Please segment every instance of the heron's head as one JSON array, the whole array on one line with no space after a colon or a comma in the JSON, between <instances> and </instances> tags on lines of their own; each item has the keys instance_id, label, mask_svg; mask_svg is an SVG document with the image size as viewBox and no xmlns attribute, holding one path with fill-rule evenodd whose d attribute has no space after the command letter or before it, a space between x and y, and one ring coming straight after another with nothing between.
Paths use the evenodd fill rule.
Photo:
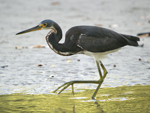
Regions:
<instances>
[{"instance_id":1,"label":"heron's head","mask_svg":"<svg viewBox=\"0 0 150 113\"><path fill-rule=\"evenodd\" d=\"M48 20L44 20L41 22L36 26L26 30L20 32L15 35L18 35L30 32L44 29L51 29L55 32L53 33L57 33L57 29L56 31L55 26L56 23L54 21L47 19Z\"/></svg>"}]
</instances>

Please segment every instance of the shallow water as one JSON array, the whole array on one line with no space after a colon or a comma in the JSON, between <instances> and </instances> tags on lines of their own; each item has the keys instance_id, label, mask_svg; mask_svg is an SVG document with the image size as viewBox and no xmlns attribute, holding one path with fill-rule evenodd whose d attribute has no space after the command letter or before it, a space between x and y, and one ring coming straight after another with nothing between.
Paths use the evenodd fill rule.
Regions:
<instances>
[{"instance_id":1,"label":"shallow water","mask_svg":"<svg viewBox=\"0 0 150 113\"><path fill-rule=\"evenodd\" d=\"M21 49L9 48L6 54L5 51L1 51L1 58L6 59L1 61L2 66L8 65L5 67L0 67L0 78L1 82L0 87L0 94L22 93L33 94L48 94L59 86L66 82L73 80L98 80L99 78L97 69L93 58L88 57L84 55L78 55L67 57L63 57L56 54L52 52L49 48L31 49ZM144 48L139 47L135 48L136 47L125 47L118 52L111 55L106 59L104 59L103 63L108 71L108 74L102 86L103 87L113 87L126 85L129 86L136 84L149 85L150 83L150 63L148 62L149 54L149 46L147 44ZM96 85L89 84L83 85L85 84L78 84L80 85L75 85L76 89L81 88L86 88L95 89ZM38 64L42 64L42 66L37 66ZM150 39L144 39L148 41ZM141 61L138 61L140 57ZM113 66L116 65L116 67Z\"/></svg>"},{"instance_id":2,"label":"shallow water","mask_svg":"<svg viewBox=\"0 0 150 113\"><path fill-rule=\"evenodd\" d=\"M126 105L126 110L130 109L130 106L137 109L132 111L138 110L138 105L134 104L139 102L136 100L135 95L127 97L117 96L107 99L102 96L103 94L107 97L112 95L108 92L102 93L101 88L97 94L98 102L93 102L90 98L97 86L92 84L81 84L75 85L75 97L72 97L71 90L69 87L64 92L70 92L59 95L52 95L51 92L64 83L73 80L98 80L99 78L98 72L93 58L83 55L77 55L65 57L58 55L48 48L44 37L48 31L42 31L30 33L18 36L14 35L18 32L36 25L41 21L45 19L51 19L57 22L62 28L64 37L65 33L70 27L78 25L98 25L115 31L124 34L136 35L137 33L144 32L148 32L150 28L148 21L150 20L150 13L149 0L135 2L134 0L126 1L114 0L116 1L106 0L95 1L87 0L78 0L72 1L68 0L60 1L62 0L57 0L57 2L48 0L37 1L35 5L35 0L25 1L17 0L13 1L7 0L0 0L0 44L0 97L1 101L0 110L11 112L18 112L27 110L31 112L43 110L50 110L50 106L54 105L51 110L54 112L73 112L84 111L83 107L87 108L86 111L100 112L104 112L108 109L113 110L121 110ZM102 86L102 88L110 87L116 89L117 86L132 86L136 84L146 85L150 85L150 37L143 37L139 43L145 45L142 47L133 47L127 46L115 53L108 55L108 57L102 61L108 71L108 74ZM140 109L148 110L145 108L145 98L141 98L139 110ZM47 48L33 48L33 46L39 44L43 45ZM120 101L124 102L124 101L128 102L129 98L134 101L132 102L119 104ZM113 100L114 103L110 108L107 102ZM127 92L122 92L125 94L132 94L132 90ZM92 92L88 94L88 90L92 90ZM49 101L54 98L56 100ZM103 104L99 104L102 100ZM73 104L75 100L77 103ZM63 42L64 38L60 41ZM61 106L63 102L64 106ZM92 105L92 108L88 107ZM67 106L69 107L64 110ZM118 105L122 106L117 107ZM18 93L20 94L13 94Z\"/></svg>"}]
</instances>

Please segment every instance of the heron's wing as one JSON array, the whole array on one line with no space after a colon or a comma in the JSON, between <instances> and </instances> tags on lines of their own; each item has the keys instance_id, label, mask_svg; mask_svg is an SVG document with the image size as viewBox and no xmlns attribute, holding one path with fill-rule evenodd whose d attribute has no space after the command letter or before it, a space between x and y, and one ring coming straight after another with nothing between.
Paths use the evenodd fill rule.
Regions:
<instances>
[{"instance_id":1,"label":"heron's wing","mask_svg":"<svg viewBox=\"0 0 150 113\"><path fill-rule=\"evenodd\" d=\"M90 51L93 52L105 52L111 50L117 49L126 45L127 45L127 44L126 40L122 38L119 34L115 36L108 36L110 35L95 37L89 36L82 34L81 34L78 41L78 46L84 50Z\"/></svg>"},{"instance_id":2,"label":"heron's wing","mask_svg":"<svg viewBox=\"0 0 150 113\"><path fill-rule=\"evenodd\" d=\"M134 46L138 46L138 45L137 41L141 41L140 40L138 37L129 35L121 34L120 35L125 38L126 38L126 39L129 44L129 45Z\"/></svg>"}]
</instances>

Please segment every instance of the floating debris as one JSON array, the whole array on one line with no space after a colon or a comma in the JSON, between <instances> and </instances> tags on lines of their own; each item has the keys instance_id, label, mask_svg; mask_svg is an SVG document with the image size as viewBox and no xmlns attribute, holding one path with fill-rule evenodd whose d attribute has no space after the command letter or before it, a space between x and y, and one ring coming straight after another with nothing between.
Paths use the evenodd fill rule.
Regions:
<instances>
[{"instance_id":1,"label":"floating debris","mask_svg":"<svg viewBox=\"0 0 150 113\"><path fill-rule=\"evenodd\" d=\"M115 67L116 67L116 65L112 66Z\"/></svg>"},{"instance_id":2,"label":"floating debris","mask_svg":"<svg viewBox=\"0 0 150 113\"><path fill-rule=\"evenodd\" d=\"M100 27L104 25L100 24L95 24L95 26L99 26Z\"/></svg>"},{"instance_id":3,"label":"floating debris","mask_svg":"<svg viewBox=\"0 0 150 113\"><path fill-rule=\"evenodd\" d=\"M39 67L44 66L41 64L36 65Z\"/></svg>"},{"instance_id":4,"label":"floating debris","mask_svg":"<svg viewBox=\"0 0 150 113\"><path fill-rule=\"evenodd\" d=\"M139 58L139 61L141 61L141 58Z\"/></svg>"},{"instance_id":5,"label":"floating debris","mask_svg":"<svg viewBox=\"0 0 150 113\"><path fill-rule=\"evenodd\" d=\"M111 28L115 28L118 27L118 24L113 24L108 26Z\"/></svg>"},{"instance_id":6,"label":"floating debris","mask_svg":"<svg viewBox=\"0 0 150 113\"><path fill-rule=\"evenodd\" d=\"M61 3L57 1L56 2L52 2L51 5L59 5Z\"/></svg>"},{"instance_id":7,"label":"floating debris","mask_svg":"<svg viewBox=\"0 0 150 113\"><path fill-rule=\"evenodd\" d=\"M52 65L49 67L58 67L56 65Z\"/></svg>"},{"instance_id":8,"label":"floating debris","mask_svg":"<svg viewBox=\"0 0 150 113\"><path fill-rule=\"evenodd\" d=\"M15 46L15 49L27 49L29 47L23 46Z\"/></svg>"},{"instance_id":9,"label":"floating debris","mask_svg":"<svg viewBox=\"0 0 150 113\"><path fill-rule=\"evenodd\" d=\"M7 65L3 65L5 66L1 66L1 68L4 68L9 66Z\"/></svg>"},{"instance_id":10,"label":"floating debris","mask_svg":"<svg viewBox=\"0 0 150 113\"><path fill-rule=\"evenodd\" d=\"M42 45L35 45L30 48L46 48L46 46Z\"/></svg>"},{"instance_id":11,"label":"floating debris","mask_svg":"<svg viewBox=\"0 0 150 113\"><path fill-rule=\"evenodd\" d=\"M150 60L148 59L147 58L147 62L150 63Z\"/></svg>"},{"instance_id":12,"label":"floating debris","mask_svg":"<svg viewBox=\"0 0 150 113\"><path fill-rule=\"evenodd\" d=\"M149 37L150 36L150 32L146 32L144 33L138 33L137 36L142 37Z\"/></svg>"},{"instance_id":13,"label":"floating debris","mask_svg":"<svg viewBox=\"0 0 150 113\"><path fill-rule=\"evenodd\" d=\"M138 22L135 24L139 26L142 24Z\"/></svg>"},{"instance_id":14,"label":"floating debris","mask_svg":"<svg viewBox=\"0 0 150 113\"><path fill-rule=\"evenodd\" d=\"M68 63L72 62L72 60L67 60Z\"/></svg>"}]
</instances>

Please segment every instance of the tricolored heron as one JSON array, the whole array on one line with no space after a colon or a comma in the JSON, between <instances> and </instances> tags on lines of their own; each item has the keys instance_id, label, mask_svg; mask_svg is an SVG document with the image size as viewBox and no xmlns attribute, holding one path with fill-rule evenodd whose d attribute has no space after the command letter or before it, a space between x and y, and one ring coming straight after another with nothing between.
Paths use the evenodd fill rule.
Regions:
<instances>
[{"instance_id":1,"label":"tricolored heron","mask_svg":"<svg viewBox=\"0 0 150 113\"><path fill-rule=\"evenodd\" d=\"M62 31L60 27L57 23L52 20L51 20L48 19L41 22L36 26L32 28L22 31L16 34L17 35L33 31L44 29L51 29L49 33L47 34L46 39L47 43L52 50L58 54L65 56L68 56L76 54L84 54L90 56L92 56L96 62L100 78L100 79L96 81L92 80L86 81L72 81L64 83L63 85L57 88L54 92L58 91L61 87L62 88L59 92L59 94L72 84L72 92L74 95L74 89L73 84L78 83L89 83L98 84L98 85L93 95L92 94L92 99L94 99L97 93L107 74L107 70L106 69L101 61L101 58L110 53L116 51L122 47L127 45L134 46L138 46L137 40L138 42L139 40L139 38L134 36L126 35L117 33L111 30L99 27L93 26L76 26L69 29L66 34L65 42L63 43L59 43L59 42L62 38ZM101 73L101 68L104 71L102 72Z\"/></svg>"}]
</instances>

